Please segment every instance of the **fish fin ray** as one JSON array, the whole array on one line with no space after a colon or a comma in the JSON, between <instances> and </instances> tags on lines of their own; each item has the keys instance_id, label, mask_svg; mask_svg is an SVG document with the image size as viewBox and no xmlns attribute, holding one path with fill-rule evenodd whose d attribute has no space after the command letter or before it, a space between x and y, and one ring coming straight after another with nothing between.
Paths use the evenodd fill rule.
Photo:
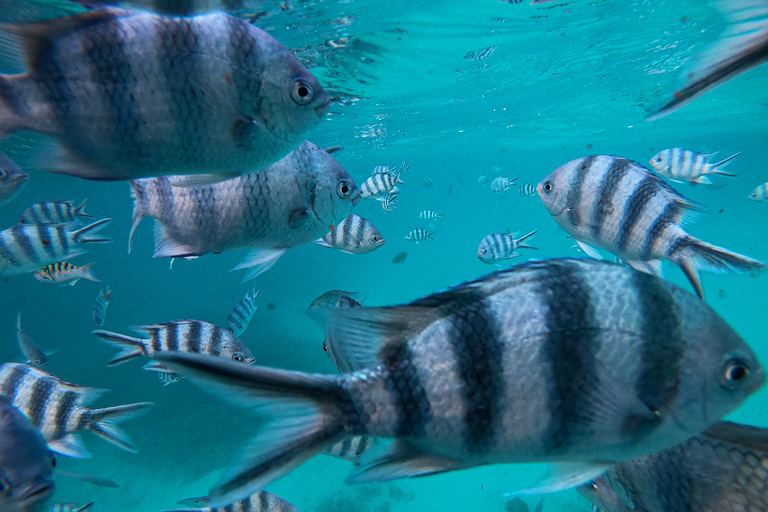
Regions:
<instances>
[{"instance_id":1,"label":"fish fin ray","mask_svg":"<svg viewBox=\"0 0 768 512\"><path fill-rule=\"evenodd\" d=\"M144 412L153 405L151 402L138 403L93 410L92 409L90 417L91 421L88 426L88 430L121 448L130 452L136 453L137 451L127 434L116 424Z\"/></svg>"},{"instance_id":2,"label":"fish fin ray","mask_svg":"<svg viewBox=\"0 0 768 512\"><path fill-rule=\"evenodd\" d=\"M241 174L237 173L221 173L219 174L206 174L184 175L178 175L168 176L168 182L172 187L185 188L189 188L201 186L207 186L230 180L236 178Z\"/></svg>"},{"instance_id":3,"label":"fish fin ray","mask_svg":"<svg viewBox=\"0 0 768 512\"><path fill-rule=\"evenodd\" d=\"M47 172L72 176L90 180L105 181L114 181L126 179L129 177L116 175L113 169L102 167L95 163L77 156L61 143L53 139L48 138L41 140L36 146L32 159L32 166ZM41 126L37 131L46 132Z\"/></svg>"},{"instance_id":4,"label":"fish fin ray","mask_svg":"<svg viewBox=\"0 0 768 512\"><path fill-rule=\"evenodd\" d=\"M252 249L246 256L233 270L250 269L243 278L242 282L248 281L269 270L288 249Z\"/></svg>"},{"instance_id":5,"label":"fish fin ray","mask_svg":"<svg viewBox=\"0 0 768 512\"><path fill-rule=\"evenodd\" d=\"M760 427L740 424L727 421L721 421L702 432L705 436L723 441L748 447L755 450L763 452L768 451L768 429Z\"/></svg>"},{"instance_id":6,"label":"fish fin ray","mask_svg":"<svg viewBox=\"0 0 768 512\"><path fill-rule=\"evenodd\" d=\"M320 239L315 240L315 244L316 244L322 247L333 248L329 243L322 238L318 238Z\"/></svg>"},{"instance_id":7,"label":"fish fin ray","mask_svg":"<svg viewBox=\"0 0 768 512\"><path fill-rule=\"evenodd\" d=\"M662 261L659 259L655 259L651 260L626 260L625 263L634 269L639 271L658 276L662 277L663 275Z\"/></svg>"},{"instance_id":8,"label":"fish fin ray","mask_svg":"<svg viewBox=\"0 0 768 512\"><path fill-rule=\"evenodd\" d=\"M136 229L146 214L141 207L141 200L140 196L142 192L139 183L136 181L131 181L129 182L131 189L131 196L133 203L132 222L129 235L128 248L128 254L130 254L132 249L132 240Z\"/></svg>"},{"instance_id":9,"label":"fish fin ray","mask_svg":"<svg viewBox=\"0 0 768 512\"><path fill-rule=\"evenodd\" d=\"M76 434L69 434L62 438L48 443L48 447L53 451L62 455L74 458L84 459L92 456L85 446L81 438Z\"/></svg>"},{"instance_id":10,"label":"fish fin ray","mask_svg":"<svg viewBox=\"0 0 768 512\"><path fill-rule=\"evenodd\" d=\"M146 340L135 338L117 333L103 330L96 330L91 333L108 343L118 346L122 350L114 358L107 363L107 366L115 366L136 358L149 355L146 345Z\"/></svg>"},{"instance_id":11,"label":"fish fin ray","mask_svg":"<svg viewBox=\"0 0 768 512\"><path fill-rule=\"evenodd\" d=\"M153 257L156 258L168 257L173 258L186 258L192 256L198 256L196 248L184 244L173 239L169 233L167 227L161 222L155 219L154 228L154 233L155 247Z\"/></svg>"},{"instance_id":12,"label":"fish fin ray","mask_svg":"<svg viewBox=\"0 0 768 512\"><path fill-rule=\"evenodd\" d=\"M574 463L557 463L551 465L549 473L539 482L535 486L518 491L512 494L543 494L555 492L575 487L588 482L602 475L611 465L603 463L576 462Z\"/></svg>"},{"instance_id":13,"label":"fish fin ray","mask_svg":"<svg viewBox=\"0 0 768 512\"><path fill-rule=\"evenodd\" d=\"M402 440L397 440L389 444L376 446L364 453L361 457L361 462L348 477L345 482L351 484L389 481L395 479L416 477L436 474L464 468L466 466L459 460L423 452Z\"/></svg>"},{"instance_id":14,"label":"fish fin ray","mask_svg":"<svg viewBox=\"0 0 768 512\"><path fill-rule=\"evenodd\" d=\"M111 243L112 239L102 236L92 236L96 233L108 225L113 220L110 218L106 218L95 222L73 232L68 233L71 237L74 243Z\"/></svg>"}]
</instances>

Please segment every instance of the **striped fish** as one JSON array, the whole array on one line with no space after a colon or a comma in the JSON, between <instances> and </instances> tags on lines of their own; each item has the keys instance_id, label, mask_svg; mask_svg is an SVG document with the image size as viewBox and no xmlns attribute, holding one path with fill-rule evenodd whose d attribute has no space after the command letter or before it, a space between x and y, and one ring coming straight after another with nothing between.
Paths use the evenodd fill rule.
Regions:
<instances>
[{"instance_id":1,"label":"striped fish","mask_svg":"<svg viewBox=\"0 0 768 512\"><path fill-rule=\"evenodd\" d=\"M99 328L103 326L105 322L107 309L111 298L111 290L109 284L107 286L101 289L94 302L93 313L94 323L97 328Z\"/></svg>"},{"instance_id":2,"label":"striped fish","mask_svg":"<svg viewBox=\"0 0 768 512\"><path fill-rule=\"evenodd\" d=\"M2 152L0 152L0 205L4 204L10 201L20 193L29 181L29 177L24 171Z\"/></svg>"},{"instance_id":3,"label":"striped fish","mask_svg":"<svg viewBox=\"0 0 768 512\"><path fill-rule=\"evenodd\" d=\"M327 335L353 365L354 373L337 375L315 374L233 364L220 359L176 352L157 354L159 362L201 384L205 389L240 399L270 417L243 460L210 493L216 503L229 503L262 488L328 446L353 434L395 439L391 445L356 468L347 482L357 483L431 474L496 463L533 462L568 463L568 479L551 482L535 491L550 491L583 483L605 471L607 465L657 452L684 441L716 422L764 384L766 374L752 351L718 314L697 297L660 278L614 263L582 259L554 259L524 263L401 306L328 309Z\"/></svg>"},{"instance_id":4,"label":"striped fish","mask_svg":"<svg viewBox=\"0 0 768 512\"><path fill-rule=\"evenodd\" d=\"M272 493L265 491L260 491L250 496L222 507L216 507L206 506L202 508L193 508L166 510L161 512L298 512L295 506L282 498ZM208 505L210 501L208 497L199 497L185 500L179 503L186 504L197 504Z\"/></svg>"},{"instance_id":5,"label":"striped fish","mask_svg":"<svg viewBox=\"0 0 768 512\"><path fill-rule=\"evenodd\" d=\"M78 503L57 503L53 505L51 512L88 512L93 509L94 502L90 502L81 507Z\"/></svg>"},{"instance_id":6,"label":"striped fish","mask_svg":"<svg viewBox=\"0 0 768 512\"><path fill-rule=\"evenodd\" d=\"M747 197L751 200L759 202L768 202L768 182L766 182L761 185L755 188L751 194Z\"/></svg>"},{"instance_id":7,"label":"striped fish","mask_svg":"<svg viewBox=\"0 0 768 512\"><path fill-rule=\"evenodd\" d=\"M518 178L496 177L491 181L490 188L493 191L498 193L506 191L516 183L514 183Z\"/></svg>"},{"instance_id":8,"label":"striped fish","mask_svg":"<svg viewBox=\"0 0 768 512\"><path fill-rule=\"evenodd\" d=\"M65 456L85 458L90 455L76 432L88 430L123 449L132 452L137 451L127 435L116 424L149 408L152 404L147 402L99 409L90 409L85 407L105 391L75 385L64 381L44 371L29 365L18 363L6 363L0 366L0 393L10 398L15 406L19 408L42 433L48 443L50 449Z\"/></svg>"},{"instance_id":9,"label":"striped fish","mask_svg":"<svg viewBox=\"0 0 768 512\"><path fill-rule=\"evenodd\" d=\"M420 212L419 211L418 218L420 219L429 220L433 220L442 219L444 215L430 210L424 210Z\"/></svg>"},{"instance_id":10,"label":"striped fish","mask_svg":"<svg viewBox=\"0 0 768 512\"><path fill-rule=\"evenodd\" d=\"M164 387L170 384L178 383L181 379L180 375L172 372L152 361L152 362L146 364L142 367L146 370L156 372L160 381Z\"/></svg>"},{"instance_id":11,"label":"striped fish","mask_svg":"<svg viewBox=\"0 0 768 512\"><path fill-rule=\"evenodd\" d=\"M227 320L227 329L236 336L239 337L247 328L257 308L256 300L262 292L261 290L257 291L254 287L246 293L234 307Z\"/></svg>"},{"instance_id":12,"label":"striped fish","mask_svg":"<svg viewBox=\"0 0 768 512\"><path fill-rule=\"evenodd\" d=\"M393 209L398 207L395 203L398 197L397 192L391 191L381 196L376 198L380 203L383 211L388 212Z\"/></svg>"},{"instance_id":13,"label":"striped fish","mask_svg":"<svg viewBox=\"0 0 768 512\"><path fill-rule=\"evenodd\" d=\"M46 201L37 203L31 206L23 212L19 220L19 224L68 224L79 220L79 217L91 218L93 217L84 211L86 200L80 206L74 206L73 201Z\"/></svg>"},{"instance_id":14,"label":"striped fish","mask_svg":"<svg viewBox=\"0 0 768 512\"><path fill-rule=\"evenodd\" d=\"M374 172L369 178L364 181L360 187L360 193L362 198L375 198L397 190L396 184L405 184L400 178L400 173L395 173L390 170L379 172Z\"/></svg>"},{"instance_id":15,"label":"striped fish","mask_svg":"<svg viewBox=\"0 0 768 512\"><path fill-rule=\"evenodd\" d=\"M536 195L536 186L528 183L521 185L517 192L519 196L524 198L531 197Z\"/></svg>"},{"instance_id":16,"label":"striped fish","mask_svg":"<svg viewBox=\"0 0 768 512\"><path fill-rule=\"evenodd\" d=\"M376 438L368 436L351 436L339 441L331 446L325 449L322 453L350 462L357 466L360 464L360 457L370 448L375 444Z\"/></svg>"},{"instance_id":17,"label":"striped fish","mask_svg":"<svg viewBox=\"0 0 768 512\"><path fill-rule=\"evenodd\" d=\"M79 244L92 243L108 243L113 240L95 234L107 225L112 219L103 219L74 231L68 231L65 225L60 224L50 225L17 225L0 232L0 276L10 276L33 272L47 265L80 255L87 251L78 247Z\"/></svg>"},{"instance_id":18,"label":"striped fish","mask_svg":"<svg viewBox=\"0 0 768 512\"><path fill-rule=\"evenodd\" d=\"M561 166L539 183L537 191L544 204L557 223L577 240L610 251L630 265L642 270L652 269L658 273L661 269L661 259L671 260L682 270L699 296L703 298L703 291L698 274L700 270L722 271L728 269L742 271L754 271L766 268L763 263L702 241L688 234L681 225L685 217L698 207L648 170L637 163L617 156L597 155L576 159Z\"/></svg>"},{"instance_id":19,"label":"striped fish","mask_svg":"<svg viewBox=\"0 0 768 512\"><path fill-rule=\"evenodd\" d=\"M720 169L742 153L737 153L725 159L715 163L710 163L709 159L715 154L704 154L681 148L670 148L657 153L650 161L651 167L661 176L676 182L684 182L703 184L714 184L705 175L714 174L732 177L737 176L726 172Z\"/></svg>"},{"instance_id":20,"label":"striped fish","mask_svg":"<svg viewBox=\"0 0 768 512\"><path fill-rule=\"evenodd\" d=\"M768 461L768 429L723 421L681 444L662 452L634 460L621 462L608 470L604 476L592 484L577 489L605 512L626 512L630 510L648 512L684 511L689 512L720 512L725 511L744 512L768 510L768 488L765 484Z\"/></svg>"},{"instance_id":21,"label":"striped fish","mask_svg":"<svg viewBox=\"0 0 768 512\"><path fill-rule=\"evenodd\" d=\"M524 242L538 231L533 231L516 240L516 233L492 233L484 237L480 243L477 252L478 258L484 263L490 264L520 256L515 251L520 248L538 249L522 242Z\"/></svg>"},{"instance_id":22,"label":"striped fish","mask_svg":"<svg viewBox=\"0 0 768 512\"><path fill-rule=\"evenodd\" d=\"M42 132L54 138L52 147L38 151L40 169L97 180L121 180L170 175L204 175L207 183L259 170L279 160L302 142L304 134L319 124L331 101L315 77L276 39L248 22L220 12L190 17L163 16L145 12L105 8L22 26L4 26L4 30L17 35L30 66L24 74L0 75L0 139L18 130Z\"/></svg>"},{"instance_id":23,"label":"striped fish","mask_svg":"<svg viewBox=\"0 0 768 512\"><path fill-rule=\"evenodd\" d=\"M430 232L425 228L414 228L406 236L404 239L415 242L418 246L422 241L433 240L434 232Z\"/></svg>"},{"instance_id":24,"label":"striped fish","mask_svg":"<svg viewBox=\"0 0 768 512\"><path fill-rule=\"evenodd\" d=\"M385 242L384 238L375 226L368 220L354 214L351 214L337 226L332 229L330 233L315 241L316 244L325 247L338 249L349 254L365 254L374 251L383 245Z\"/></svg>"},{"instance_id":25,"label":"striped fish","mask_svg":"<svg viewBox=\"0 0 768 512\"><path fill-rule=\"evenodd\" d=\"M64 261L47 265L41 269L34 272L34 276L38 281L43 282L55 283L61 286L74 286L80 279L84 279L96 282L101 282L92 273L92 268L93 262L81 267L78 267L68 262Z\"/></svg>"},{"instance_id":26,"label":"striped fish","mask_svg":"<svg viewBox=\"0 0 768 512\"><path fill-rule=\"evenodd\" d=\"M334 289L326 292L314 299L308 308L311 310L315 309L332 308L336 307L341 299L348 299L352 300L359 295L359 292L354 292Z\"/></svg>"}]
</instances>

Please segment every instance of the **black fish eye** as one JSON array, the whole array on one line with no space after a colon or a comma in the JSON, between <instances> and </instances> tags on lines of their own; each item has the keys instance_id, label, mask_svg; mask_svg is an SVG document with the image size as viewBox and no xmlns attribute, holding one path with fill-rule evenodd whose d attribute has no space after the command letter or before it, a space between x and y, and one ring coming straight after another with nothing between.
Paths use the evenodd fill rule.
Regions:
<instances>
[{"instance_id":1,"label":"black fish eye","mask_svg":"<svg viewBox=\"0 0 768 512\"><path fill-rule=\"evenodd\" d=\"M553 181L549 180L544 183L543 188L545 192L550 192L553 190L554 186L554 185Z\"/></svg>"},{"instance_id":2,"label":"black fish eye","mask_svg":"<svg viewBox=\"0 0 768 512\"><path fill-rule=\"evenodd\" d=\"M722 386L727 387L733 387L748 377L750 372L747 363L743 359L737 358L730 358L724 365L720 381Z\"/></svg>"},{"instance_id":3,"label":"black fish eye","mask_svg":"<svg viewBox=\"0 0 768 512\"><path fill-rule=\"evenodd\" d=\"M239 362L243 360L244 359L242 354L237 352L232 355L232 359L237 362Z\"/></svg>"},{"instance_id":4,"label":"black fish eye","mask_svg":"<svg viewBox=\"0 0 768 512\"><path fill-rule=\"evenodd\" d=\"M292 98L298 105L305 105L311 102L314 95L312 86L305 80L298 78L293 80L291 92Z\"/></svg>"},{"instance_id":5,"label":"black fish eye","mask_svg":"<svg viewBox=\"0 0 768 512\"><path fill-rule=\"evenodd\" d=\"M323 350L326 352L328 352L328 349L324 341L323 346Z\"/></svg>"},{"instance_id":6,"label":"black fish eye","mask_svg":"<svg viewBox=\"0 0 768 512\"><path fill-rule=\"evenodd\" d=\"M662 162L663 157L662 159L662 157L658 157L657 160L657 162Z\"/></svg>"},{"instance_id":7,"label":"black fish eye","mask_svg":"<svg viewBox=\"0 0 768 512\"><path fill-rule=\"evenodd\" d=\"M0 169L0 179L3 179L7 177L8 176L8 172L6 170L2 169Z\"/></svg>"},{"instance_id":8,"label":"black fish eye","mask_svg":"<svg viewBox=\"0 0 768 512\"><path fill-rule=\"evenodd\" d=\"M338 191L340 197L345 198L349 196L351 194L352 188L351 184L347 181L343 180L339 182Z\"/></svg>"}]
</instances>

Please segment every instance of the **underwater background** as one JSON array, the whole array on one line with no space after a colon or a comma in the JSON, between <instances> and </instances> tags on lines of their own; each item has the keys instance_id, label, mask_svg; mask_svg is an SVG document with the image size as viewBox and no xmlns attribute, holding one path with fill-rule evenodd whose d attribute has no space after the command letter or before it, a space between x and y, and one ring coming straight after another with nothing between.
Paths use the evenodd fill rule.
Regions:
<instances>
[{"instance_id":1,"label":"underwater background","mask_svg":"<svg viewBox=\"0 0 768 512\"><path fill-rule=\"evenodd\" d=\"M360 186L376 165L398 166L407 161L410 173L402 173L398 208L384 213L377 201L361 201L353 211L374 223L387 241L381 248L367 255L352 255L310 244L289 251L254 283L262 291L252 323L241 337L261 365L315 372L336 372L322 348L324 329L305 313L313 299L332 288L358 292L367 307L405 302L497 269L477 260L478 242L489 232L539 232L527 241L539 251L522 250L518 259L581 255L536 197L520 197L516 187L499 194L488 188L494 176L518 177L517 184L536 184L559 165L587 154L615 154L646 164L656 152L672 147L739 156L727 169L739 178L716 177L717 186L674 185L677 190L708 208L688 229L692 235L766 262L768 205L747 200L750 191L768 179L768 66L760 67L718 88L661 120L646 122L647 112L673 90L685 61L714 41L726 23L704 0L646 1L576 0L532 6L488 0L398 1L350 0L293 2L265 3L256 24L293 50L335 100L323 122L306 138L322 147L344 146L335 156ZM22 360L16 341L16 315L21 310L24 331L46 350L57 349L45 369L72 383L113 390L92 405L98 407L145 401L156 403L149 413L122 424L140 450L129 454L87 432L82 436L93 457L82 461L58 456L59 469L108 477L121 485L119 489L104 489L60 475L55 502L96 502L94 510L145 512L173 508L181 498L203 495L248 444L261 425L258 416L204 392L186 380L166 386L136 361L107 369L115 350L91 335L93 301L106 281L113 290L104 329L129 334L128 327L192 317L226 327L227 314L252 284L241 282L243 272L230 272L246 251L203 256L193 261L153 259L151 219L143 220L134 237L132 254L127 253L132 206L128 183L88 181L30 170L31 182L14 200L0 208L0 228L11 227L27 207L42 200L87 200L87 213L114 221L102 232L115 240L111 245L94 245L73 264L96 262L93 271L104 283L80 281L75 287L58 287L36 281L29 273L0 281L0 362ZM305 511L503 511L511 492L536 482L545 466L499 465L392 483L349 486L343 483L351 465L328 456L317 456L267 488ZM708 303L735 328L765 364L768 358L765 287L767 275L702 274ZM727 419L767 427L768 389L756 393ZM2 140L0 149L28 171L34 136L21 134ZM545 496L544 511L589 511L590 504L573 490ZM417 245L404 239L410 229L427 226L416 214L425 209L445 214L433 223L434 239ZM13 2L41 19L79 10L64 2ZM679 269L666 261L664 277L687 289L691 289ZM400 250L409 253L404 263L391 263ZM540 497L523 497L532 510Z\"/></svg>"}]
</instances>

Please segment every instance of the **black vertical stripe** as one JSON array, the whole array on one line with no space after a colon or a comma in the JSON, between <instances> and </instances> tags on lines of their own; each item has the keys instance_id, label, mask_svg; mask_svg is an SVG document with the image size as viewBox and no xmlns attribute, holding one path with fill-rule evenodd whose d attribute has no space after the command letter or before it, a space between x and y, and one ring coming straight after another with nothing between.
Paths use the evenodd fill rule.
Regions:
<instances>
[{"instance_id":1,"label":"black vertical stripe","mask_svg":"<svg viewBox=\"0 0 768 512\"><path fill-rule=\"evenodd\" d=\"M208 353L214 356L218 356L221 354L222 336L222 329L215 326L211 326L211 333L210 342L208 345Z\"/></svg>"},{"instance_id":2,"label":"black vertical stripe","mask_svg":"<svg viewBox=\"0 0 768 512\"><path fill-rule=\"evenodd\" d=\"M76 404L77 398L77 394L73 391L65 391L61 397L57 405L54 421L54 426L55 430L53 436L56 440L66 435L66 427L71 412Z\"/></svg>"},{"instance_id":3,"label":"black vertical stripe","mask_svg":"<svg viewBox=\"0 0 768 512\"><path fill-rule=\"evenodd\" d=\"M59 245L62 251L62 255L68 255L70 246L69 245L69 237L68 233L63 226L55 226L54 228Z\"/></svg>"},{"instance_id":4,"label":"black vertical stripe","mask_svg":"<svg viewBox=\"0 0 768 512\"><path fill-rule=\"evenodd\" d=\"M161 336L160 329L156 327L148 327L147 331L150 337L150 342L151 352L158 352L162 350L162 347L160 337Z\"/></svg>"},{"instance_id":5,"label":"black vertical stripe","mask_svg":"<svg viewBox=\"0 0 768 512\"><path fill-rule=\"evenodd\" d=\"M31 387L28 405L25 411L31 422L36 428L41 428L45 416L45 412L50 395L53 389L53 382L48 378L38 378L34 382Z\"/></svg>"},{"instance_id":6,"label":"black vertical stripe","mask_svg":"<svg viewBox=\"0 0 768 512\"><path fill-rule=\"evenodd\" d=\"M617 247L619 253L624 252L631 241L632 231L643 215L645 207L660 190L659 180L648 173L648 175L643 179L632 193L625 207L622 218L619 224L619 231L617 239Z\"/></svg>"},{"instance_id":7,"label":"black vertical stripe","mask_svg":"<svg viewBox=\"0 0 768 512\"><path fill-rule=\"evenodd\" d=\"M547 390L550 419L543 441L546 452L553 454L564 452L590 434L588 426L584 424L585 413L583 409L594 386L595 380L595 360L599 347L598 338L598 323L589 293L589 289L578 266L567 262L549 264L542 269L549 274L540 281L540 300L548 306L544 321L547 333L540 349L541 359L548 363L550 370Z\"/></svg>"},{"instance_id":8,"label":"black vertical stripe","mask_svg":"<svg viewBox=\"0 0 768 512\"><path fill-rule=\"evenodd\" d=\"M581 202L582 190L585 181L597 156L592 155L584 158L573 181L569 185L566 205L568 208L568 216L570 224L577 226L581 224L577 206Z\"/></svg>"},{"instance_id":9,"label":"black vertical stripe","mask_svg":"<svg viewBox=\"0 0 768 512\"><path fill-rule=\"evenodd\" d=\"M343 457L347 455L350 450L352 444L353 438L353 437L348 436L343 439L340 448L340 455Z\"/></svg>"},{"instance_id":10,"label":"black vertical stripe","mask_svg":"<svg viewBox=\"0 0 768 512\"><path fill-rule=\"evenodd\" d=\"M29 239L29 231L28 226L18 225L11 228L11 232L14 242L21 250L23 254L30 263L37 263L39 259L33 246Z\"/></svg>"},{"instance_id":11,"label":"black vertical stripe","mask_svg":"<svg viewBox=\"0 0 768 512\"><path fill-rule=\"evenodd\" d=\"M234 504L226 505L226 506L222 508L216 510L220 510L223 512L234 512L235 510L235 505L240 505L241 507L243 499L239 502L237 502Z\"/></svg>"},{"instance_id":12,"label":"black vertical stripe","mask_svg":"<svg viewBox=\"0 0 768 512\"><path fill-rule=\"evenodd\" d=\"M179 345L179 333L178 324L174 322L170 322L164 330L165 337L166 343L166 350L171 351L178 351Z\"/></svg>"},{"instance_id":13,"label":"black vertical stripe","mask_svg":"<svg viewBox=\"0 0 768 512\"><path fill-rule=\"evenodd\" d=\"M200 353L201 339L202 325L198 322L191 322L187 334L187 348L190 353Z\"/></svg>"},{"instance_id":14,"label":"black vertical stripe","mask_svg":"<svg viewBox=\"0 0 768 512\"><path fill-rule=\"evenodd\" d=\"M397 412L396 435L406 437L416 437L423 436L426 432L425 427L431 416L431 407L425 390L421 383L418 372L413 360L413 355L407 343L400 341L384 348L382 352L382 360L386 369L384 385L391 395Z\"/></svg>"},{"instance_id":15,"label":"black vertical stripe","mask_svg":"<svg viewBox=\"0 0 768 512\"><path fill-rule=\"evenodd\" d=\"M680 207L675 203L670 202L658 217L654 221L646 234L644 242L640 252L640 259L645 260L654 259L655 256L667 256L665 255L656 255L652 254L653 247L659 239L664 233L667 227L674 224L680 213Z\"/></svg>"},{"instance_id":16,"label":"black vertical stripe","mask_svg":"<svg viewBox=\"0 0 768 512\"><path fill-rule=\"evenodd\" d=\"M26 366L18 365L14 365L2 383L2 387L0 387L0 394L4 395L10 398L12 401L15 400L19 384L28 371Z\"/></svg>"},{"instance_id":17,"label":"black vertical stripe","mask_svg":"<svg viewBox=\"0 0 768 512\"><path fill-rule=\"evenodd\" d=\"M51 232L48 226L44 225L35 225L37 237L41 244L45 252L52 258L57 258L57 253L56 248L54 245L54 241L51 236Z\"/></svg>"},{"instance_id":18,"label":"black vertical stripe","mask_svg":"<svg viewBox=\"0 0 768 512\"><path fill-rule=\"evenodd\" d=\"M245 117L255 118L259 117L261 78L263 71L256 67L265 60L261 53L261 47L257 42L255 37L256 31L253 27L244 21L228 15L226 19L228 27L228 57L231 64L231 85L233 89L233 96L238 100L238 111L244 113Z\"/></svg>"},{"instance_id":19,"label":"black vertical stripe","mask_svg":"<svg viewBox=\"0 0 768 512\"><path fill-rule=\"evenodd\" d=\"M267 499L267 495L265 491L261 491L258 493L259 507L258 512L268 512L269 510L269 504Z\"/></svg>"},{"instance_id":20,"label":"black vertical stripe","mask_svg":"<svg viewBox=\"0 0 768 512\"><path fill-rule=\"evenodd\" d=\"M619 184L629 171L632 163L628 160L623 158L613 157L613 159L607 173L603 176L597 196L599 199L591 220L590 227L592 235L594 239L599 239L601 229L606 217L608 217L613 213L615 206L613 203L615 197L619 189Z\"/></svg>"}]
</instances>

